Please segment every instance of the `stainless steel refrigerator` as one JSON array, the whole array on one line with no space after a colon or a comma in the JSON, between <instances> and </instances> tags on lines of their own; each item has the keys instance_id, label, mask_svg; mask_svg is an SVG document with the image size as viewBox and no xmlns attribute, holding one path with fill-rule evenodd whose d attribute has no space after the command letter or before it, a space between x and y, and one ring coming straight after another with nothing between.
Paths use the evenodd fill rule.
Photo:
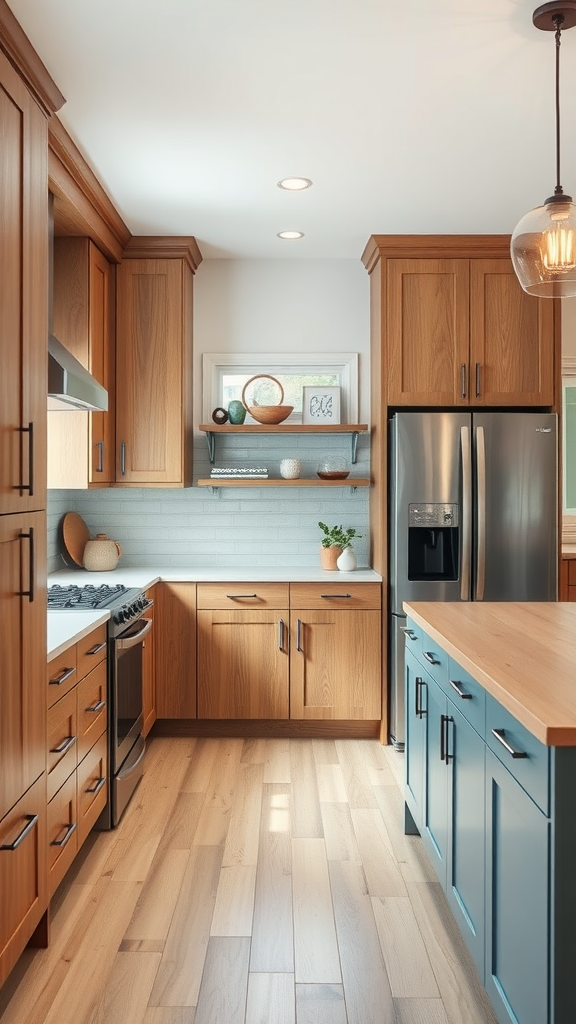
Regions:
<instances>
[{"instance_id":1,"label":"stainless steel refrigerator","mask_svg":"<svg viewBox=\"0 0 576 1024\"><path fill-rule=\"evenodd\" d=\"M390 667L390 739L400 750L404 743L404 601L544 601L557 599L558 521L557 415L534 412L398 412L390 419L389 552L390 610L389 635Z\"/></svg>"}]
</instances>

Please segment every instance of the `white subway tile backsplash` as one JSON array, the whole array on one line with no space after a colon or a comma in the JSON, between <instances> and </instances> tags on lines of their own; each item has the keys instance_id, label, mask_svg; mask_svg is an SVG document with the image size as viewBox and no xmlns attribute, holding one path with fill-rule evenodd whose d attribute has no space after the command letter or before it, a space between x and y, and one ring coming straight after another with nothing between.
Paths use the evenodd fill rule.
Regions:
<instances>
[{"instance_id":1,"label":"white subway tile backsplash","mask_svg":"<svg viewBox=\"0 0 576 1024\"><path fill-rule=\"evenodd\" d=\"M317 565L321 536L317 520L353 527L364 536L354 542L359 566L368 565L369 487L353 489L347 484L337 488L283 487L223 488L211 493L207 488L167 489L97 489L89 491L48 491L48 572L63 568L59 522L67 511L75 510L84 518L92 535L103 531L122 545L123 553L120 565L135 567L153 563L176 567L212 564L216 566L244 567L263 566ZM280 459L293 455L303 460L302 476L313 476L323 454L343 454L350 460L349 435L296 435L251 437L249 446L236 447L239 439L226 435L218 435L216 465L267 465L272 476L278 475ZM204 435L195 438L195 479L209 477L210 467ZM354 476L370 476L369 436L360 434Z\"/></svg>"}]
</instances>

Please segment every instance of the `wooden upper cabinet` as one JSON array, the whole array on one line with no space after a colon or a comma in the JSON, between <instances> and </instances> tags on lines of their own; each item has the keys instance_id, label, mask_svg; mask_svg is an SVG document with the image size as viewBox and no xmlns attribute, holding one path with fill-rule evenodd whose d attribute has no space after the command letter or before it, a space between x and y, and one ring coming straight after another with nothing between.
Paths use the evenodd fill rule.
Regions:
<instances>
[{"instance_id":1,"label":"wooden upper cabinet","mask_svg":"<svg viewBox=\"0 0 576 1024\"><path fill-rule=\"evenodd\" d=\"M476 405L512 406L519 405L551 406L554 402L554 303L528 295L519 284L509 259L470 259L470 403Z\"/></svg>"},{"instance_id":2,"label":"wooden upper cabinet","mask_svg":"<svg viewBox=\"0 0 576 1024\"><path fill-rule=\"evenodd\" d=\"M192 484L192 306L193 274L201 258L193 239L174 239L172 247L167 239L141 239L133 238L117 273L117 397L116 408L117 484L128 486L188 486ZM151 258L155 251L169 254L171 258ZM150 253L150 258L141 258L143 253Z\"/></svg>"},{"instance_id":3,"label":"wooden upper cabinet","mask_svg":"<svg viewBox=\"0 0 576 1024\"><path fill-rule=\"evenodd\" d=\"M54 241L54 334L108 391L108 412L52 411L48 412L48 486L55 488L82 488L108 486L115 480L115 444L114 439L115 369L114 268L89 238L71 237L56 237Z\"/></svg>"},{"instance_id":4,"label":"wooden upper cabinet","mask_svg":"<svg viewBox=\"0 0 576 1024\"><path fill-rule=\"evenodd\" d=\"M386 406L526 406L549 407L555 405L556 315L557 303L527 295L516 278L509 256L508 236L375 236L367 245L363 258L369 272L376 276L372 292L380 291L381 399Z\"/></svg>"},{"instance_id":5,"label":"wooden upper cabinet","mask_svg":"<svg viewBox=\"0 0 576 1024\"><path fill-rule=\"evenodd\" d=\"M48 290L48 228L47 119L7 59L0 53L0 226L0 514L44 509L46 502L46 437Z\"/></svg>"},{"instance_id":6,"label":"wooden upper cabinet","mask_svg":"<svg viewBox=\"0 0 576 1024\"><path fill-rule=\"evenodd\" d=\"M467 260L433 259L392 259L387 261L386 322L387 363L383 369L388 378L388 404L393 405L453 405L467 402L469 345L469 269Z\"/></svg>"}]
</instances>

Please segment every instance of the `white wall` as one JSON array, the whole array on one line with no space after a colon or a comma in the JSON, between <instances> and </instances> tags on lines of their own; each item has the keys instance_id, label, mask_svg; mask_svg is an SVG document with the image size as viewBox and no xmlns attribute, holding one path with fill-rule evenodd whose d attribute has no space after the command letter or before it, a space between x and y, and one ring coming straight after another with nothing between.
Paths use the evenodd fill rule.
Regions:
<instances>
[{"instance_id":1,"label":"white wall","mask_svg":"<svg viewBox=\"0 0 576 1024\"><path fill-rule=\"evenodd\" d=\"M262 372L275 372L266 368L266 352L317 352L324 353L359 352L359 422L369 422L369 276L359 260L209 260L199 265L194 284L195 408L201 411L201 357L204 352L262 353Z\"/></svg>"}]
</instances>

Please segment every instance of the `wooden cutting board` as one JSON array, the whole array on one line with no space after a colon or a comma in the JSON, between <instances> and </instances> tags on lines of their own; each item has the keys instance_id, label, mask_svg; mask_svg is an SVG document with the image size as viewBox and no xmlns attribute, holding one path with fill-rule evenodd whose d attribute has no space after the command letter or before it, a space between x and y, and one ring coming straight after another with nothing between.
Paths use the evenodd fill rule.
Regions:
<instances>
[{"instance_id":1,"label":"wooden cutting board","mask_svg":"<svg viewBox=\"0 0 576 1024\"><path fill-rule=\"evenodd\" d=\"M86 524L80 515L75 512L70 512L65 514L62 523L62 533L64 546L67 553L74 563L82 568L83 565L83 557L85 545L90 538L90 533Z\"/></svg>"}]
</instances>

